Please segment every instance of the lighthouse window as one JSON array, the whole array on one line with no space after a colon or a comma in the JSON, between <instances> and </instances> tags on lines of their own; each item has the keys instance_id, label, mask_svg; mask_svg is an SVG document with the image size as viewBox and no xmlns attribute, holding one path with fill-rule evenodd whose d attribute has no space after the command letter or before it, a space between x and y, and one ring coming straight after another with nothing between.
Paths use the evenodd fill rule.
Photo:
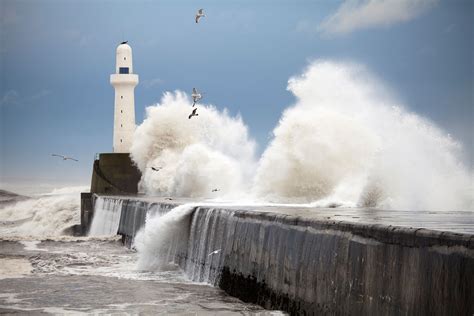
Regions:
<instances>
[{"instance_id":1,"label":"lighthouse window","mask_svg":"<svg viewBox=\"0 0 474 316\"><path fill-rule=\"evenodd\" d=\"M123 96L121 96L121 99L123 99Z\"/></svg>"},{"instance_id":2,"label":"lighthouse window","mask_svg":"<svg viewBox=\"0 0 474 316\"><path fill-rule=\"evenodd\" d=\"M122 144L122 139L120 140L121 142Z\"/></svg>"},{"instance_id":3,"label":"lighthouse window","mask_svg":"<svg viewBox=\"0 0 474 316\"><path fill-rule=\"evenodd\" d=\"M119 67L119 73L122 74L129 74L129 68L127 67Z\"/></svg>"},{"instance_id":4,"label":"lighthouse window","mask_svg":"<svg viewBox=\"0 0 474 316\"><path fill-rule=\"evenodd\" d=\"M121 113L123 113L123 110L121 110Z\"/></svg>"},{"instance_id":5,"label":"lighthouse window","mask_svg":"<svg viewBox=\"0 0 474 316\"><path fill-rule=\"evenodd\" d=\"M122 127L123 127L122 123L121 126Z\"/></svg>"},{"instance_id":6,"label":"lighthouse window","mask_svg":"<svg viewBox=\"0 0 474 316\"><path fill-rule=\"evenodd\" d=\"M124 57L124 60L126 60L126 57Z\"/></svg>"}]
</instances>

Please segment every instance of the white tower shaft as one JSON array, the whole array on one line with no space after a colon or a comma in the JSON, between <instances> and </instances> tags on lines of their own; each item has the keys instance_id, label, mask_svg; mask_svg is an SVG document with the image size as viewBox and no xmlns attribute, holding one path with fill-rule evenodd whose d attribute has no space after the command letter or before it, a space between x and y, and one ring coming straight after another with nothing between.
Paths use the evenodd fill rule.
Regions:
<instances>
[{"instance_id":1,"label":"white tower shaft","mask_svg":"<svg viewBox=\"0 0 474 316\"><path fill-rule=\"evenodd\" d=\"M139 81L138 75L133 74L132 53L131 47L128 44L124 43L117 47L116 54L116 73L110 76L110 83L115 89L114 129L113 140L113 153L129 153L135 129L135 116L134 89Z\"/></svg>"}]
</instances>

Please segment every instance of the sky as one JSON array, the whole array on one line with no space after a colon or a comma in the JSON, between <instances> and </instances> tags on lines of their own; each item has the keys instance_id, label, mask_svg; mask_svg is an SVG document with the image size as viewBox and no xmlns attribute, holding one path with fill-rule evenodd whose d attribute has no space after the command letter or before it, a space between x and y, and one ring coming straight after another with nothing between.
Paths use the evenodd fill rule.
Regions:
<instances>
[{"instance_id":1,"label":"sky","mask_svg":"<svg viewBox=\"0 0 474 316\"><path fill-rule=\"evenodd\" d=\"M24 193L68 185L89 185L95 153L112 152L114 92L108 78L115 70L115 48L121 41L128 40L133 50L134 72L140 76L140 84L135 88L136 124L143 122L146 107L158 102L165 91L183 90L189 93L194 86L206 92L204 101L235 115L240 115L258 144L258 154L264 150L283 111L296 101L286 87L289 78L302 72L312 60L323 59L361 63L385 84L409 110L429 119L464 145L464 162L472 169L474 158L474 59L473 55L474 23L474 1L399 0L293 1L120 1L0 0L0 187ZM51 157L51 152L75 156L80 162L67 162ZM195 11L203 7L207 16L198 24L194 22Z\"/></svg>"}]
</instances>

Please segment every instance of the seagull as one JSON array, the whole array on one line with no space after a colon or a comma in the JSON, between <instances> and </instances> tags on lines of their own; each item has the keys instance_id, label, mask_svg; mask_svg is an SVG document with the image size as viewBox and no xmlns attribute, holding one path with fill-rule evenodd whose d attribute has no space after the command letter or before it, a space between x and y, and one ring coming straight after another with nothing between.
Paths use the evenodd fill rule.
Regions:
<instances>
[{"instance_id":1,"label":"seagull","mask_svg":"<svg viewBox=\"0 0 474 316\"><path fill-rule=\"evenodd\" d=\"M208 256L210 256L218 253L223 249L219 249L217 250L216 250L208 254Z\"/></svg>"},{"instance_id":2,"label":"seagull","mask_svg":"<svg viewBox=\"0 0 474 316\"><path fill-rule=\"evenodd\" d=\"M202 93L198 92L199 91L195 88L193 88L192 95L191 94L193 101L193 107L195 106L196 102L197 102L203 98Z\"/></svg>"},{"instance_id":3,"label":"seagull","mask_svg":"<svg viewBox=\"0 0 474 316\"><path fill-rule=\"evenodd\" d=\"M127 44L128 42L129 41L125 41L121 42L121 44Z\"/></svg>"},{"instance_id":4,"label":"seagull","mask_svg":"<svg viewBox=\"0 0 474 316\"><path fill-rule=\"evenodd\" d=\"M64 160L69 160L78 161L77 159L63 155L56 154L52 154L52 156L54 156L62 158Z\"/></svg>"},{"instance_id":5,"label":"seagull","mask_svg":"<svg viewBox=\"0 0 474 316\"><path fill-rule=\"evenodd\" d=\"M205 17L206 16L203 11L203 9L199 9L197 13L196 12L195 21L197 23L199 23L199 19L202 17Z\"/></svg>"},{"instance_id":6,"label":"seagull","mask_svg":"<svg viewBox=\"0 0 474 316\"><path fill-rule=\"evenodd\" d=\"M157 171L161 170L163 168L161 167L151 167L152 170Z\"/></svg>"},{"instance_id":7,"label":"seagull","mask_svg":"<svg viewBox=\"0 0 474 316\"><path fill-rule=\"evenodd\" d=\"M195 113L197 112L197 108L194 108L194 109L190 115L189 114L188 119L190 119L194 116L198 116L200 114Z\"/></svg>"},{"instance_id":8,"label":"seagull","mask_svg":"<svg viewBox=\"0 0 474 316\"><path fill-rule=\"evenodd\" d=\"M216 192L220 191L220 189L216 188L212 190L212 192Z\"/></svg>"}]
</instances>

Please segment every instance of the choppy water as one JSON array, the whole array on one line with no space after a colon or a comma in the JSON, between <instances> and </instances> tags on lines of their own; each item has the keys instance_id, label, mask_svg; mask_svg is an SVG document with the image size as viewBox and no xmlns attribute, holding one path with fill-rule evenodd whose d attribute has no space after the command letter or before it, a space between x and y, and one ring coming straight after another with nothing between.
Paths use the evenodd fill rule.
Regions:
<instances>
[{"instance_id":1,"label":"choppy water","mask_svg":"<svg viewBox=\"0 0 474 316\"><path fill-rule=\"evenodd\" d=\"M137 257L136 253L122 246L117 239L72 238L60 237L59 238L42 240L16 238L0 240L0 313L41 314L45 313L60 314L169 314L173 313L190 315L220 315L247 314L274 315L280 313L267 311L260 307L245 303L227 295L219 289L206 285L187 281L178 269L159 272L142 272L135 269Z\"/></svg>"},{"instance_id":2,"label":"choppy water","mask_svg":"<svg viewBox=\"0 0 474 316\"><path fill-rule=\"evenodd\" d=\"M194 283L188 280L176 266L168 266L166 271L140 271L136 269L138 258L137 253L122 246L119 236L101 237L70 237L62 235L66 228L78 222L79 212L79 193L62 192L31 198L14 199L0 206L0 314L80 314L146 314L224 315L243 314L273 315L281 313L266 311L257 305L248 304L229 296L219 289L202 283ZM100 221L102 226L97 228L99 235L112 233L118 223L115 216L105 217Z\"/></svg>"}]
</instances>

